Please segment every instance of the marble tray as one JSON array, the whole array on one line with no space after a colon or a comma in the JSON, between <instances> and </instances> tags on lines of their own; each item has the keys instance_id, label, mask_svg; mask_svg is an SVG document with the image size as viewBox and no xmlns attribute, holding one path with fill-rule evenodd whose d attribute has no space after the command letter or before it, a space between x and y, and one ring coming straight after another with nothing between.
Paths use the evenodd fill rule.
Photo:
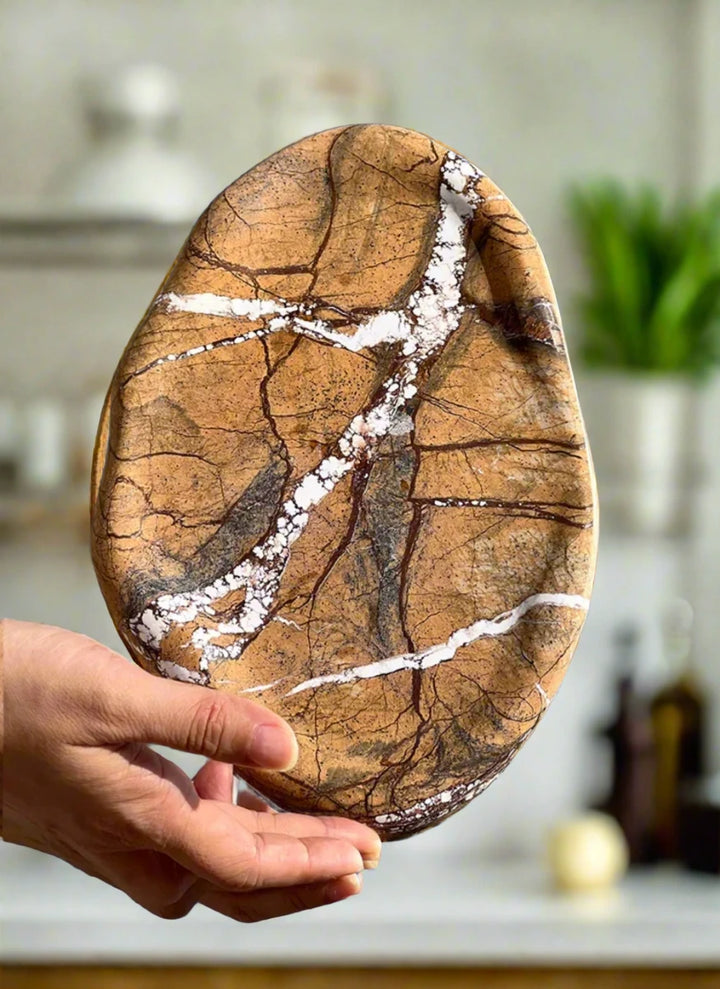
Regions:
<instances>
[{"instance_id":1,"label":"marble tray","mask_svg":"<svg viewBox=\"0 0 720 989\"><path fill-rule=\"evenodd\" d=\"M476 796L504 769L540 720L561 681L585 618L595 562L595 496L591 464L554 295L541 252L524 220L490 179L458 153L423 135L396 127L369 125L335 129L306 138L263 161L220 194L200 217L127 346L111 385L98 433L92 499L93 554L97 575L116 626L136 661L152 673L249 696L286 717L299 735L300 760L290 773L243 772L250 784L286 809L347 815L366 821L391 840L434 825Z\"/></svg>"}]
</instances>

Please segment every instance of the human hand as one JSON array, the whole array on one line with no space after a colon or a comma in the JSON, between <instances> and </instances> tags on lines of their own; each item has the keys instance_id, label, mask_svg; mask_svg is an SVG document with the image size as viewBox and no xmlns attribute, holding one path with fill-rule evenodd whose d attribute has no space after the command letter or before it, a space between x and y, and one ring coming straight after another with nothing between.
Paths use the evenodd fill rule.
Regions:
<instances>
[{"instance_id":1,"label":"human hand","mask_svg":"<svg viewBox=\"0 0 720 989\"><path fill-rule=\"evenodd\" d=\"M380 838L367 826L340 818L275 813L261 801L246 794L243 807L232 803L232 764L273 769L288 769L297 758L297 744L289 726L279 717L251 701L198 686L154 677L95 641L61 628L2 620L5 691L3 828L6 840L50 853L122 890L148 910L166 919L184 916L198 902L240 921L257 921L344 899L360 890L362 867L374 868L380 856ZM144 743L161 744L210 758L193 779Z\"/></svg>"}]
</instances>

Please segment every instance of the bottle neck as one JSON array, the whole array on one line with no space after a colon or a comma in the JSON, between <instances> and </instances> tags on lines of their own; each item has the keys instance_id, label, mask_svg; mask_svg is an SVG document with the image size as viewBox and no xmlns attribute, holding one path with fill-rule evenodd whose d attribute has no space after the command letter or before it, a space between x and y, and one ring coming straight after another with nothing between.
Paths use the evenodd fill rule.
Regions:
<instances>
[{"instance_id":1,"label":"bottle neck","mask_svg":"<svg viewBox=\"0 0 720 989\"><path fill-rule=\"evenodd\" d=\"M669 679L674 682L693 679L694 667L692 653L692 641L691 636L680 636L674 635L664 637L664 659Z\"/></svg>"},{"instance_id":2,"label":"bottle neck","mask_svg":"<svg viewBox=\"0 0 720 989\"><path fill-rule=\"evenodd\" d=\"M691 606L683 599L679 598L669 603L662 617L662 648L664 664L670 681L676 682L693 676L693 614Z\"/></svg>"}]
</instances>

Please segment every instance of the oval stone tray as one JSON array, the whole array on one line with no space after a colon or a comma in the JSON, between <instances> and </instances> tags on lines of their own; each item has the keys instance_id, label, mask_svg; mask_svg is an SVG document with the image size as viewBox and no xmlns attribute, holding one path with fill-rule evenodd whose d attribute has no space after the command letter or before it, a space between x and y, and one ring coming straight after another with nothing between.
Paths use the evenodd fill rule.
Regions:
<instances>
[{"instance_id":1,"label":"oval stone tray","mask_svg":"<svg viewBox=\"0 0 720 989\"><path fill-rule=\"evenodd\" d=\"M436 140L401 128L370 125L335 129L309 137L264 160L221 193L199 219L121 357L104 409L96 448L92 506L93 559L110 614L134 659L149 672L250 697L288 718L299 738L300 759L291 773L242 772L251 785L286 810L343 814L370 823L385 839L400 838L436 824L481 792L504 769L538 723L559 685L585 618L594 567L594 486L586 440L551 283L540 251L526 223L498 188L475 166Z\"/></svg>"}]
</instances>

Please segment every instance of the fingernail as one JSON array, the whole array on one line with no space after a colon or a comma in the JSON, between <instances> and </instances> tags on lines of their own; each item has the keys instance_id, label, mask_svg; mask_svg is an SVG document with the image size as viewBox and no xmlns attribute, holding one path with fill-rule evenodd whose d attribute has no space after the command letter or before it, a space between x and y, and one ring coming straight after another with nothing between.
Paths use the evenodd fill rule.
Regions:
<instances>
[{"instance_id":1,"label":"fingernail","mask_svg":"<svg viewBox=\"0 0 720 989\"><path fill-rule=\"evenodd\" d=\"M358 873L335 880L327 884L324 889L324 898L326 903L330 903L337 902L348 897L359 893L362 887L362 875Z\"/></svg>"},{"instance_id":2,"label":"fingernail","mask_svg":"<svg viewBox=\"0 0 720 989\"><path fill-rule=\"evenodd\" d=\"M290 769L297 762L297 745L293 744L292 737L285 728L275 724L260 724L255 727L249 748L248 754L256 766L271 769Z\"/></svg>"},{"instance_id":3,"label":"fingernail","mask_svg":"<svg viewBox=\"0 0 720 989\"><path fill-rule=\"evenodd\" d=\"M377 848L363 855L363 864L365 869L376 869L379 864L381 855L382 845L378 842Z\"/></svg>"}]
</instances>

